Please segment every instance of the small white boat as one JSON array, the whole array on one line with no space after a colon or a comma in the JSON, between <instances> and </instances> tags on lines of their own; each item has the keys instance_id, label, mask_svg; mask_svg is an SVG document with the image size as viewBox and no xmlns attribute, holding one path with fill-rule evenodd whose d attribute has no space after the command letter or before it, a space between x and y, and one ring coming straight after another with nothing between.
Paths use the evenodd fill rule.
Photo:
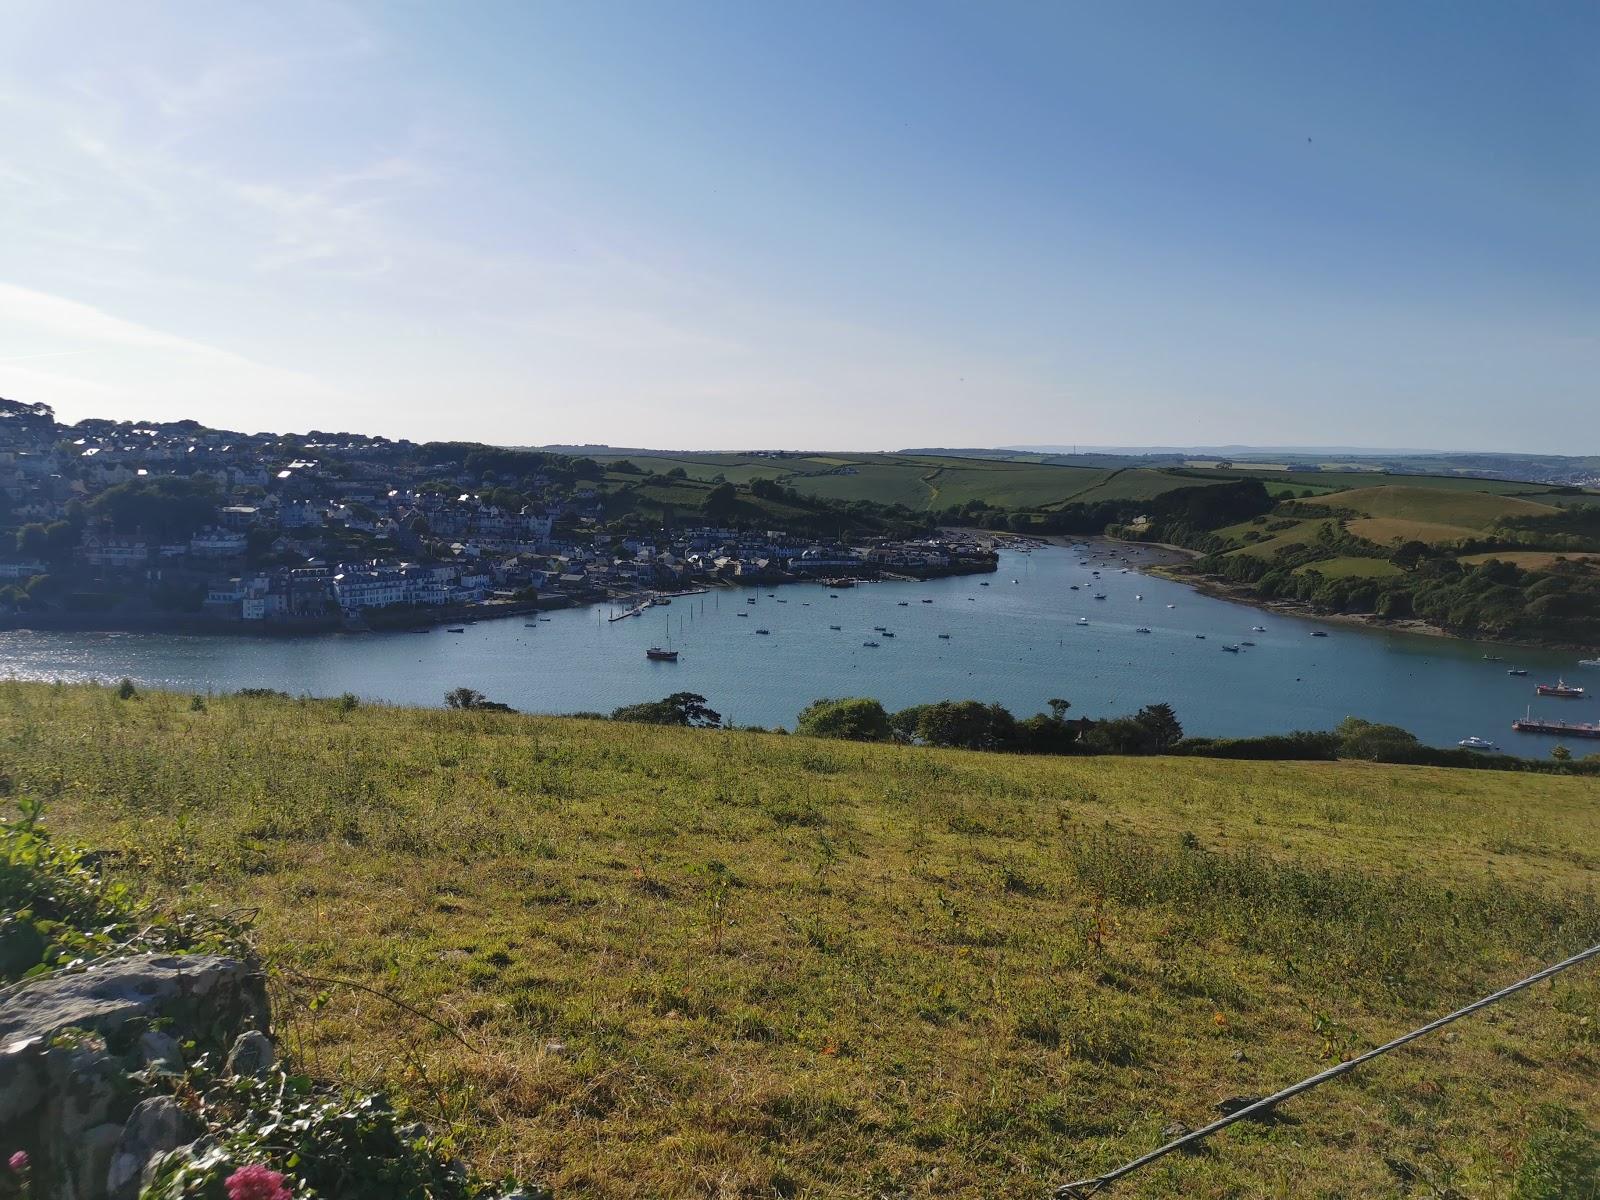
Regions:
<instances>
[{"instance_id":1,"label":"small white boat","mask_svg":"<svg viewBox=\"0 0 1600 1200\"><path fill-rule=\"evenodd\" d=\"M1251 627L1251 632L1266 632L1265 627L1259 625L1255 625Z\"/></svg>"},{"instance_id":2,"label":"small white boat","mask_svg":"<svg viewBox=\"0 0 1600 1200\"><path fill-rule=\"evenodd\" d=\"M1462 739L1458 743L1459 747L1472 750L1491 751L1497 749L1496 745L1488 740L1477 736L1470 736Z\"/></svg>"},{"instance_id":3,"label":"small white boat","mask_svg":"<svg viewBox=\"0 0 1600 1200\"><path fill-rule=\"evenodd\" d=\"M1174 603L1170 603L1165 606L1169 609L1175 609L1176 605Z\"/></svg>"},{"instance_id":4,"label":"small white boat","mask_svg":"<svg viewBox=\"0 0 1600 1200\"><path fill-rule=\"evenodd\" d=\"M1076 623L1081 626L1087 626L1089 623L1088 619L1084 617L1079 617Z\"/></svg>"}]
</instances>

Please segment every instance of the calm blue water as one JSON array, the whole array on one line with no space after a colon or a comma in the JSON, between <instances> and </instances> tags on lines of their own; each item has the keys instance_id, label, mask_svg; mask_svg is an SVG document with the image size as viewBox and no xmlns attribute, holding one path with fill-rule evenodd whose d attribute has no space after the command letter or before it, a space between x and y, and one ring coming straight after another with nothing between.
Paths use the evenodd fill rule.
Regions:
<instances>
[{"instance_id":1,"label":"calm blue water","mask_svg":"<svg viewBox=\"0 0 1600 1200\"><path fill-rule=\"evenodd\" d=\"M1596 701L1536 700L1532 685L1561 673L1600 692L1600 672L1576 667L1576 654L1530 651L1383 632L1269 614L1106 563L1113 550L1095 546L1100 559L1080 566L1087 554L1062 548L1003 554L997 574L918 583L865 585L831 594L822 585L715 591L612 624L593 608L554 612L531 629L519 618L469 624L464 633L333 635L305 639L23 632L0 633L0 674L24 678L113 681L126 675L147 686L198 691L264 687L323 696L349 691L374 700L437 706L448 688L465 685L526 711L600 710L691 689L738 724L789 725L806 702L821 696L869 695L892 708L943 698L997 700L1022 716L1042 709L1051 696L1071 699L1074 715L1117 715L1160 700L1173 704L1190 734L1235 735L1331 727L1348 714L1403 725L1433 744L1451 745L1469 733L1487 737L1509 751L1543 756L1557 739L1511 733L1508 722L1526 708L1568 719L1595 720ZM668 640L680 662L648 663L644 649ZM1235 656L1221 646L1247 639L1257 643ZM1513 663L1530 669L1525 679L1505 675ZM1506 662L1483 661L1484 653L1504 654Z\"/></svg>"}]
</instances>

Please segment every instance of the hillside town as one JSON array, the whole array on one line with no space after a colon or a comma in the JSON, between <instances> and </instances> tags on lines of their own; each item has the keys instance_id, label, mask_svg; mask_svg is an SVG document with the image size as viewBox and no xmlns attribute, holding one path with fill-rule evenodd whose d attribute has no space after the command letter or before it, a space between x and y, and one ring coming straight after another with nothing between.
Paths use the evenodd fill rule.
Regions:
<instances>
[{"instance_id":1,"label":"hillside town","mask_svg":"<svg viewBox=\"0 0 1600 1200\"><path fill-rule=\"evenodd\" d=\"M815 530L764 527L695 513L654 529L609 514L606 468L593 459L442 443L422 444L349 434L249 435L205 428L193 422L148 423L89 420L61 426L48 407L0 400L0 620L10 627L219 629L295 632L389 628L603 601L626 601L704 584L765 584L804 579L918 578L995 569L996 555L984 540L959 535L818 537Z\"/></svg>"}]
</instances>

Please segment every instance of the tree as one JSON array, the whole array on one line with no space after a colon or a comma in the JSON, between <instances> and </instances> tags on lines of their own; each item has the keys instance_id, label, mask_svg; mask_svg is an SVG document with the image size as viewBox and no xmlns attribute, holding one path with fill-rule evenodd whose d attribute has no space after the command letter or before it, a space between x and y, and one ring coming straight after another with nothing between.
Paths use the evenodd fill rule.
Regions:
<instances>
[{"instance_id":1,"label":"tree","mask_svg":"<svg viewBox=\"0 0 1600 1200\"><path fill-rule=\"evenodd\" d=\"M1414 569L1421 560L1431 555L1431 548L1424 542L1417 540L1408 540L1398 547L1389 558L1390 562L1408 571Z\"/></svg>"},{"instance_id":2,"label":"tree","mask_svg":"<svg viewBox=\"0 0 1600 1200\"><path fill-rule=\"evenodd\" d=\"M467 687L457 687L446 693L445 702L448 708L459 710L489 712L515 712L513 708L503 703L488 700L482 693Z\"/></svg>"},{"instance_id":3,"label":"tree","mask_svg":"<svg viewBox=\"0 0 1600 1200\"><path fill-rule=\"evenodd\" d=\"M681 466L676 466L666 471L666 477L670 479L687 479L688 474L685 468Z\"/></svg>"},{"instance_id":4,"label":"tree","mask_svg":"<svg viewBox=\"0 0 1600 1200\"><path fill-rule=\"evenodd\" d=\"M888 715L879 701L867 698L817 699L800 712L795 733L810 736L876 742L889 741L893 734Z\"/></svg>"},{"instance_id":5,"label":"tree","mask_svg":"<svg viewBox=\"0 0 1600 1200\"><path fill-rule=\"evenodd\" d=\"M1122 717L1100 722L1084 736L1084 743L1093 753L1128 755L1141 755L1153 753L1156 749L1155 735L1150 725L1135 717Z\"/></svg>"},{"instance_id":6,"label":"tree","mask_svg":"<svg viewBox=\"0 0 1600 1200\"><path fill-rule=\"evenodd\" d=\"M709 490L703 502L702 507L708 517L719 518L730 515L736 503L736 490L733 485L724 481Z\"/></svg>"},{"instance_id":7,"label":"tree","mask_svg":"<svg viewBox=\"0 0 1600 1200\"><path fill-rule=\"evenodd\" d=\"M708 707L704 696L689 692L678 692L658 701L622 706L614 710L611 716L615 721L676 726L712 728L721 726L721 715Z\"/></svg>"},{"instance_id":8,"label":"tree","mask_svg":"<svg viewBox=\"0 0 1600 1200\"><path fill-rule=\"evenodd\" d=\"M1183 738L1182 727L1170 705L1163 702L1143 707L1133 718L1149 731L1152 746L1155 752L1168 750Z\"/></svg>"},{"instance_id":9,"label":"tree","mask_svg":"<svg viewBox=\"0 0 1600 1200\"><path fill-rule=\"evenodd\" d=\"M1061 698L1052 698L1046 701L1053 717L1059 721L1064 721L1066 712L1071 708L1071 702Z\"/></svg>"},{"instance_id":10,"label":"tree","mask_svg":"<svg viewBox=\"0 0 1600 1200\"><path fill-rule=\"evenodd\" d=\"M985 705L975 700L961 701L945 701L912 707L897 713L891 718L892 727L903 737L926 745L979 750L1009 749L1016 741L1016 722L1011 713L998 703Z\"/></svg>"},{"instance_id":11,"label":"tree","mask_svg":"<svg viewBox=\"0 0 1600 1200\"><path fill-rule=\"evenodd\" d=\"M1420 748L1420 742L1412 733L1398 726L1375 723L1353 717L1346 717L1335 730L1340 740L1339 756L1343 758L1363 759L1370 761L1394 761L1405 757Z\"/></svg>"},{"instance_id":12,"label":"tree","mask_svg":"<svg viewBox=\"0 0 1600 1200\"><path fill-rule=\"evenodd\" d=\"M1562 763L1566 763L1570 761L1572 757L1570 749L1564 745L1559 744L1551 750L1551 757L1556 761Z\"/></svg>"},{"instance_id":13,"label":"tree","mask_svg":"<svg viewBox=\"0 0 1600 1200\"><path fill-rule=\"evenodd\" d=\"M155 476L132 480L110 487L95 497L87 506L90 513L109 518L114 528L123 533L139 532L161 540L186 540L213 518L218 500L216 484L210 479L173 476Z\"/></svg>"}]
</instances>

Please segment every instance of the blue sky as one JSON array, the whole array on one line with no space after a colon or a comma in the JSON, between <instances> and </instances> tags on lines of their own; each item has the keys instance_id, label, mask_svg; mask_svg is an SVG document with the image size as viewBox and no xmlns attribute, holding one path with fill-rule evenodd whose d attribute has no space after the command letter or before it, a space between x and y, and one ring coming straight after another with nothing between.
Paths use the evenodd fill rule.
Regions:
<instances>
[{"instance_id":1,"label":"blue sky","mask_svg":"<svg viewBox=\"0 0 1600 1200\"><path fill-rule=\"evenodd\" d=\"M54 404L65 417L195 418L242 429L345 428L400 436L702 448L885 448L908 445L1285 443L1600 452L1600 8L1592 4L1062 4L882 3L62 4L19 0L0 44L0 396Z\"/></svg>"}]
</instances>

